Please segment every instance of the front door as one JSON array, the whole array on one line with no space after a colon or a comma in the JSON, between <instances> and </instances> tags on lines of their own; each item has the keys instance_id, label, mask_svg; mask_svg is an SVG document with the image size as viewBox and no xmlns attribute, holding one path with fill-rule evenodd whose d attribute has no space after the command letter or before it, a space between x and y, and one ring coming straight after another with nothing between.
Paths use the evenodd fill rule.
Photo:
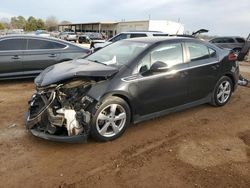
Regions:
<instances>
[{"instance_id":1,"label":"front door","mask_svg":"<svg viewBox=\"0 0 250 188\"><path fill-rule=\"evenodd\" d=\"M188 65L184 60L183 45L180 43L175 43L171 44L161 44L152 50L139 62L138 67L138 71L141 76L138 80L138 86L139 94L138 92L139 109L139 113L141 116L144 115L165 110L174 107L181 105L186 103L187 99L187 87L188 89L187 71L186 70ZM156 72L151 72L150 67L157 62L166 63L166 68L164 71Z\"/></svg>"}]
</instances>

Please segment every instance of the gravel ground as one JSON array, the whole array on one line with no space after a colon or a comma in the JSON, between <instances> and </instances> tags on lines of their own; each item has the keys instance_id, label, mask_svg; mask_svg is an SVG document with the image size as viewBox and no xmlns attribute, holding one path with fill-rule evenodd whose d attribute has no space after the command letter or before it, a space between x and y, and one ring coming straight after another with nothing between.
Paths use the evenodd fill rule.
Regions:
<instances>
[{"instance_id":1,"label":"gravel ground","mask_svg":"<svg viewBox=\"0 0 250 188\"><path fill-rule=\"evenodd\" d=\"M91 140L86 144L71 144L55 143L33 137L25 130L23 122L23 115L27 108L27 102L34 91L34 86L32 80L24 80L20 81L10 81L0 82L0 187L38 187L64 187L68 188L81 187L179 187L183 188L196 187L235 187L250 188L250 87L239 87L228 104L221 108L215 108L208 105L204 105L135 125L131 125L121 138L112 142L100 143ZM242 70L249 73L243 74L250 79L250 69L248 64L242 64Z\"/></svg>"}]
</instances>

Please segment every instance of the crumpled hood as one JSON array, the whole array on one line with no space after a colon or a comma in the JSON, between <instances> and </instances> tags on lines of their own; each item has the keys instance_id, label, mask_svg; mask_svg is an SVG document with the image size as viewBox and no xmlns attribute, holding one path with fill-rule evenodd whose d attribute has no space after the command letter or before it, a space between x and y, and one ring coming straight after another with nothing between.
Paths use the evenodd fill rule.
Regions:
<instances>
[{"instance_id":1,"label":"crumpled hood","mask_svg":"<svg viewBox=\"0 0 250 188\"><path fill-rule=\"evenodd\" d=\"M68 61L51 66L47 68L42 72L40 74L35 80L35 84L40 87L49 86L47 85L55 84L68 79L82 77L109 77L118 72L118 68L113 67L111 66L107 66L102 64L89 61L85 59L75 59L77 60Z\"/></svg>"}]
</instances>

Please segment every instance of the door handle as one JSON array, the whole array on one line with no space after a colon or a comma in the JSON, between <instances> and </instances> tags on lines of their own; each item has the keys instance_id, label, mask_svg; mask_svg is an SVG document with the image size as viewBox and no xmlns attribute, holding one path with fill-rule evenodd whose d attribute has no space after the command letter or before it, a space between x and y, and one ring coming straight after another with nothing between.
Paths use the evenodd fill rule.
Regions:
<instances>
[{"instance_id":1,"label":"door handle","mask_svg":"<svg viewBox=\"0 0 250 188\"><path fill-rule=\"evenodd\" d=\"M57 57L57 55L55 54L51 54L47 57L55 58L53 57Z\"/></svg>"},{"instance_id":2,"label":"door handle","mask_svg":"<svg viewBox=\"0 0 250 188\"><path fill-rule=\"evenodd\" d=\"M184 71L182 72L181 73L181 77L183 78L187 77L188 73L188 71Z\"/></svg>"},{"instance_id":3,"label":"door handle","mask_svg":"<svg viewBox=\"0 0 250 188\"><path fill-rule=\"evenodd\" d=\"M20 56L16 55L15 55L11 57L12 59L16 60L21 59Z\"/></svg>"},{"instance_id":4,"label":"door handle","mask_svg":"<svg viewBox=\"0 0 250 188\"><path fill-rule=\"evenodd\" d=\"M221 66L218 64L215 65L214 66L213 64L212 69L216 70Z\"/></svg>"}]
</instances>

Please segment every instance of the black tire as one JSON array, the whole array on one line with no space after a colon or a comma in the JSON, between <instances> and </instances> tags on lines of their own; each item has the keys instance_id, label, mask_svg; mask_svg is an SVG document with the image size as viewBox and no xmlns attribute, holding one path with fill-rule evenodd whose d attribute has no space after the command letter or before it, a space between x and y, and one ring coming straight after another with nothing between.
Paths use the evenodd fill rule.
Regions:
<instances>
[{"instance_id":1,"label":"black tire","mask_svg":"<svg viewBox=\"0 0 250 188\"><path fill-rule=\"evenodd\" d=\"M104 99L101 105L95 113L91 121L91 135L95 140L103 142L110 141L114 140L121 136L125 131L129 125L130 124L131 114L130 108L126 101L118 97L112 96ZM104 126L108 123L109 123L109 120L98 120L98 116L102 113L110 107L108 106L114 105L114 103L118 107L124 110L123 113L127 114L125 120L118 120L115 122L119 121L123 121L122 127L117 134L115 133L114 134L116 135L110 136L105 136L100 133L100 132ZM99 122L101 121L101 126L103 126L101 129L99 126ZM110 123L109 128L113 129L113 127ZM106 118L107 117L111 115L106 114ZM115 116L113 118L118 116L113 115ZM100 130L97 129L100 128ZM114 130L112 131L115 132Z\"/></svg>"},{"instance_id":2,"label":"black tire","mask_svg":"<svg viewBox=\"0 0 250 188\"><path fill-rule=\"evenodd\" d=\"M214 89L212 96L211 105L218 107L225 106L223 105L227 104L231 97L233 90L233 86L232 81L229 77L225 76L223 76L217 83ZM225 94L224 99L225 99L224 101L221 95L221 97L217 97L222 93L221 90L222 92L221 85L222 87L224 83L225 84L227 83L229 84L228 88L230 89L230 93L229 90L224 90L229 94ZM222 95L224 95L223 93ZM226 88L226 85L225 86Z\"/></svg>"},{"instance_id":3,"label":"black tire","mask_svg":"<svg viewBox=\"0 0 250 188\"><path fill-rule=\"evenodd\" d=\"M240 53L242 49L240 48L236 48L232 50L234 51L234 53L238 56Z\"/></svg>"}]
</instances>

